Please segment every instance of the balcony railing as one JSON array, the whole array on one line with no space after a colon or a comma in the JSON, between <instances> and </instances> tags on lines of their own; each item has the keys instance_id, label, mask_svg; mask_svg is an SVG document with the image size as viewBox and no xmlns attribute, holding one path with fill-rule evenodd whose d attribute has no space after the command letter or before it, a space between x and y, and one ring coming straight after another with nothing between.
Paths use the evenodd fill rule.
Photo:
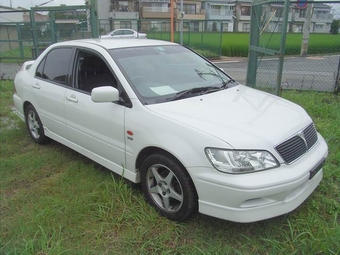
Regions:
<instances>
[{"instance_id":1,"label":"balcony railing","mask_svg":"<svg viewBox=\"0 0 340 255\"><path fill-rule=\"evenodd\" d=\"M170 18L171 14L171 8L165 7L141 7L140 10L140 16L143 18L162 18L160 19L166 18ZM177 16L176 11L174 14L176 18Z\"/></svg>"},{"instance_id":2,"label":"balcony railing","mask_svg":"<svg viewBox=\"0 0 340 255\"><path fill-rule=\"evenodd\" d=\"M233 12L232 10L218 9L209 9L211 10L207 10L206 15L207 19L215 19L228 20L232 20L233 18Z\"/></svg>"},{"instance_id":3,"label":"balcony railing","mask_svg":"<svg viewBox=\"0 0 340 255\"><path fill-rule=\"evenodd\" d=\"M332 21L334 17L334 15L332 14L313 14L312 17L313 19L320 20L327 20Z\"/></svg>"},{"instance_id":4,"label":"balcony railing","mask_svg":"<svg viewBox=\"0 0 340 255\"><path fill-rule=\"evenodd\" d=\"M142 7L143 9L143 11L148 12L164 12L166 13L170 12L170 8L166 7Z\"/></svg>"},{"instance_id":5,"label":"balcony railing","mask_svg":"<svg viewBox=\"0 0 340 255\"><path fill-rule=\"evenodd\" d=\"M210 12L211 15L226 16L232 16L233 12L232 10L218 9L211 9Z\"/></svg>"}]
</instances>

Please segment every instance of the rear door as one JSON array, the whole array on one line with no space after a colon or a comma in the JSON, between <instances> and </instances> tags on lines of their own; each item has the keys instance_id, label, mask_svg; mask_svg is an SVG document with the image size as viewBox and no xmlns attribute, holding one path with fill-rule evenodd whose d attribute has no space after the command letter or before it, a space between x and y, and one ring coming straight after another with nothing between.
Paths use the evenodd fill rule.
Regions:
<instances>
[{"instance_id":1,"label":"rear door","mask_svg":"<svg viewBox=\"0 0 340 255\"><path fill-rule=\"evenodd\" d=\"M73 52L73 48L71 47L54 48L45 56L39 64L34 77L32 87L34 101L33 105L36 109L47 132L59 136L67 139L67 134L65 117L64 104L63 102L65 97L66 88L70 86L70 64Z\"/></svg>"}]
</instances>

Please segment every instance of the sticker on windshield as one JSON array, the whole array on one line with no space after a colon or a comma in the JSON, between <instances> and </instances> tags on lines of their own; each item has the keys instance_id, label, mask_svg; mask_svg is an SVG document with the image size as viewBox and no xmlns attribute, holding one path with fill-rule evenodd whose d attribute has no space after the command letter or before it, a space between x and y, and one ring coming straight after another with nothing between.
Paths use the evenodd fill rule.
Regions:
<instances>
[{"instance_id":1,"label":"sticker on windshield","mask_svg":"<svg viewBox=\"0 0 340 255\"><path fill-rule=\"evenodd\" d=\"M171 94L179 92L175 90L169 86L159 86L157 87L150 87L151 90L155 93L162 96L162 95L166 95Z\"/></svg>"}]
</instances>

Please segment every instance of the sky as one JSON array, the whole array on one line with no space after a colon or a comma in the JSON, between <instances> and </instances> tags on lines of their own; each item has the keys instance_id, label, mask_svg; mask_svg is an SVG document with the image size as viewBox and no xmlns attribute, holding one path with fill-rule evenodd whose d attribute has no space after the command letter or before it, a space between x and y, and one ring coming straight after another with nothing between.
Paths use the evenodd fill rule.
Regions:
<instances>
[{"instance_id":1,"label":"sky","mask_svg":"<svg viewBox=\"0 0 340 255\"><path fill-rule=\"evenodd\" d=\"M45 3L51 0L0 0L0 5L3 6L11 6L11 3L13 8L22 7L29 9L31 7ZM73 5L83 5L85 4L85 0L54 0L42 6L59 6L60 4Z\"/></svg>"}]
</instances>

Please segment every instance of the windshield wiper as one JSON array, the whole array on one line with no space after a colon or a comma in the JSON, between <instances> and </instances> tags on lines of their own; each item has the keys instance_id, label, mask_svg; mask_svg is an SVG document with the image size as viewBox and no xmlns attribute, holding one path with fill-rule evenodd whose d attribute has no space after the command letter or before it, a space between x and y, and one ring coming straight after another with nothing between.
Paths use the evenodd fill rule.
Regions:
<instances>
[{"instance_id":1,"label":"windshield wiper","mask_svg":"<svg viewBox=\"0 0 340 255\"><path fill-rule=\"evenodd\" d=\"M207 87L199 87L193 88L176 93L174 97L167 99L170 101L172 101L180 99L185 97L191 94L201 94L199 95L211 93L216 91L221 90L221 87L217 87L209 86Z\"/></svg>"},{"instance_id":2,"label":"windshield wiper","mask_svg":"<svg viewBox=\"0 0 340 255\"><path fill-rule=\"evenodd\" d=\"M227 89L228 88L228 84L236 82L234 79L230 78L230 80L226 81L228 82L224 81L222 83L223 85L219 88L223 89Z\"/></svg>"},{"instance_id":3,"label":"windshield wiper","mask_svg":"<svg viewBox=\"0 0 340 255\"><path fill-rule=\"evenodd\" d=\"M196 69L194 69L199 76L201 78L205 80L207 79L203 76L207 75L211 75L219 78L221 77L219 75L215 73L210 71L211 72L207 72L199 71L199 70L195 68Z\"/></svg>"},{"instance_id":4,"label":"windshield wiper","mask_svg":"<svg viewBox=\"0 0 340 255\"><path fill-rule=\"evenodd\" d=\"M207 63L206 64L206 65L215 69L216 73L211 73L211 75L213 75L217 77L221 80L222 84L221 89L225 89L228 88L228 84L236 82L236 81L229 76L227 74L227 76L229 80L227 81L222 77L220 68L217 67L217 66ZM222 73L225 75L223 72Z\"/></svg>"}]
</instances>

